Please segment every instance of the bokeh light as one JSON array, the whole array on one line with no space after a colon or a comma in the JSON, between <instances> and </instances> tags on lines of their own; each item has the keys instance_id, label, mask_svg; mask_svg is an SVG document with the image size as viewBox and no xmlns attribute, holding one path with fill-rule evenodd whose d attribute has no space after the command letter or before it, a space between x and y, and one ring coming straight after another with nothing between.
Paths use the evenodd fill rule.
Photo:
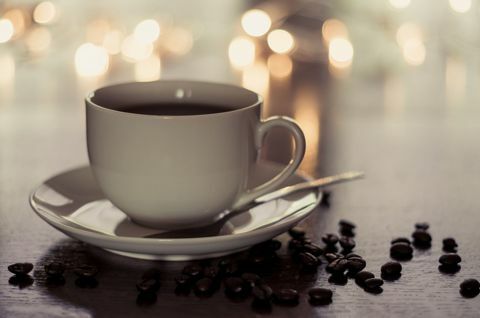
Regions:
<instances>
[{"instance_id":1,"label":"bokeh light","mask_svg":"<svg viewBox=\"0 0 480 318\"><path fill-rule=\"evenodd\" d=\"M401 9L408 7L411 1L409 0L389 0L390 3L394 8Z\"/></svg>"},{"instance_id":2,"label":"bokeh light","mask_svg":"<svg viewBox=\"0 0 480 318\"><path fill-rule=\"evenodd\" d=\"M97 45L101 45L103 42L111 27L109 22L105 19L101 18L98 18L91 21L87 24L86 31L86 41L89 42L93 43Z\"/></svg>"},{"instance_id":3,"label":"bokeh light","mask_svg":"<svg viewBox=\"0 0 480 318\"><path fill-rule=\"evenodd\" d=\"M408 64L416 66L421 65L425 61L426 55L426 50L424 45L420 39L416 38L411 38L404 43L402 51L405 60Z\"/></svg>"},{"instance_id":4,"label":"bokeh light","mask_svg":"<svg viewBox=\"0 0 480 318\"><path fill-rule=\"evenodd\" d=\"M295 42L293 36L287 31L282 29L278 29L269 33L267 39L268 44L271 50L277 53L286 53L290 52L294 48Z\"/></svg>"},{"instance_id":5,"label":"bokeh light","mask_svg":"<svg viewBox=\"0 0 480 318\"><path fill-rule=\"evenodd\" d=\"M240 36L233 39L230 44L228 50L228 54L230 62L233 67L240 69L244 67L253 63L255 59L255 54L256 52L255 45L252 40L247 37Z\"/></svg>"},{"instance_id":6,"label":"bokeh light","mask_svg":"<svg viewBox=\"0 0 480 318\"><path fill-rule=\"evenodd\" d=\"M158 55L151 55L149 58L142 61L140 61L135 64L134 71L135 81L152 81L160 79L161 71L161 61Z\"/></svg>"},{"instance_id":7,"label":"bokeh light","mask_svg":"<svg viewBox=\"0 0 480 318\"><path fill-rule=\"evenodd\" d=\"M244 13L241 20L241 24L244 31L249 35L256 37L262 36L268 32L271 26L272 22L270 17L265 11L258 9L253 9Z\"/></svg>"},{"instance_id":8,"label":"bokeh light","mask_svg":"<svg viewBox=\"0 0 480 318\"><path fill-rule=\"evenodd\" d=\"M7 19L11 22L13 26L14 32L12 37L15 37L20 35L25 31L27 20L27 18L22 10L18 9L12 9L8 11L3 15L3 19Z\"/></svg>"},{"instance_id":9,"label":"bokeh light","mask_svg":"<svg viewBox=\"0 0 480 318\"><path fill-rule=\"evenodd\" d=\"M4 53L0 55L0 84L4 85L12 83L14 79L15 75L15 62L12 56L12 55Z\"/></svg>"},{"instance_id":10,"label":"bokeh light","mask_svg":"<svg viewBox=\"0 0 480 318\"><path fill-rule=\"evenodd\" d=\"M75 67L78 75L82 77L93 77L102 75L106 73L108 69L109 65L109 57L108 53L105 48L96 45L92 43L85 43L78 47L75 53Z\"/></svg>"},{"instance_id":11,"label":"bokeh light","mask_svg":"<svg viewBox=\"0 0 480 318\"><path fill-rule=\"evenodd\" d=\"M280 78L284 78L289 76L292 72L293 66L292 60L289 55L281 54L273 54L268 57L267 63L268 69L270 73L273 77Z\"/></svg>"},{"instance_id":12,"label":"bokeh light","mask_svg":"<svg viewBox=\"0 0 480 318\"><path fill-rule=\"evenodd\" d=\"M14 32L14 27L11 21L7 19L0 19L0 43L4 43L9 41L13 36Z\"/></svg>"},{"instance_id":13,"label":"bokeh light","mask_svg":"<svg viewBox=\"0 0 480 318\"><path fill-rule=\"evenodd\" d=\"M33 17L34 21L40 24L49 24L53 22L54 22L57 13L55 5L51 2L49 1L45 1L40 3L35 7L33 14Z\"/></svg>"},{"instance_id":14,"label":"bokeh light","mask_svg":"<svg viewBox=\"0 0 480 318\"><path fill-rule=\"evenodd\" d=\"M472 1L470 0L449 0L450 7L455 11L460 13L464 13L470 10L472 3Z\"/></svg>"},{"instance_id":15,"label":"bokeh light","mask_svg":"<svg viewBox=\"0 0 480 318\"><path fill-rule=\"evenodd\" d=\"M146 43L146 44L151 43L157 40L160 34L160 27L157 21L152 19L146 19L148 20L144 20L137 24L134 31L134 36L137 41L141 42Z\"/></svg>"},{"instance_id":16,"label":"bokeh light","mask_svg":"<svg viewBox=\"0 0 480 318\"><path fill-rule=\"evenodd\" d=\"M349 67L352 63L354 52L353 46L348 39L342 38L335 38L330 41L328 55L330 64L337 68L344 68Z\"/></svg>"},{"instance_id":17,"label":"bokeh light","mask_svg":"<svg viewBox=\"0 0 480 318\"><path fill-rule=\"evenodd\" d=\"M150 57L153 51L153 47L152 43L147 43L139 41L132 35L125 37L122 43L121 50L123 56L127 61L132 62L137 62L146 59Z\"/></svg>"},{"instance_id":18,"label":"bokeh light","mask_svg":"<svg viewBox=\"0 0 480 318\"><path fill-rule=\"evenodd\" d=\"M102 46L106 49L109 54L114 55L120 53L122 44L123 36L122 32L118 30L110 30L110 31L106 33L103 39Z\"/></svg>"},{"instance_id":19,"label":"bokeh light","mask_svg":"<svg viewBox=\"0 0 480 318\"><path fill-rule=\"evenodd\" d=\"M33 27L27 34L25 39L25 43L29 51L34 54L40 54L48 50L50 46L52 38L50 32L47 28L43 27Z\"/></svg>"},{"instance_id":20,"label":"bokeh light","mask_svg":"<svg viewBox=\"0 0 480 318\"><path fill-rule=\"evenodd\" d=\"M165 36L165 38L162 38L162 42L166 50L173 54L178 55L183 55L187 53L192 49L193 45L193 38L192 33L188 30L180 27L176 27L171 30Z\"/></svg>"},{"instance_id":21,"label":"bokeh light","mask_svg":"<svg viewBox=\"0 0 480 318\"><path fill-rule=\"evenodd\" d=\"M396 34L396 39L399 46L402 47L406 44L405 43L411 39L416 39L421 41L423 37L421 28L416 24L412 22L406 22L399 27Z\"/></svg>"},{"instance_id":22,"label":"bokeh light","mask_svg":"<svg viewBox=\"0 0 480 318\"><path fill-rule=\"evenodd\" d=\"M328 19L323 23L322 28L322 35L324 40L327 45L334 38L348 38L348 30L346 26L342 21L335 19Z\"/></svg>"},{"instance_id":23,"label":"bokeh light","mask_svg":"<svg viewBox=\"0 0 480 318\"><path fill-rule=\"evenodd\" d=\"M265 97L267 95L267 91L269 87L269 72L267 66L262 61L258 61L244 68L242 74L242 86L255 92Z\"/></svg>"}]
</instances>

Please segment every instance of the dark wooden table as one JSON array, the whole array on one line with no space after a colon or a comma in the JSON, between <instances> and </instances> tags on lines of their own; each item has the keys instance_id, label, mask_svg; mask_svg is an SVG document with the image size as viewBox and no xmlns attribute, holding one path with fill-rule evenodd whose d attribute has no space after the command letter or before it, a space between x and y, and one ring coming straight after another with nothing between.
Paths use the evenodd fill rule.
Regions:
<instances>
[{"instance_id":1,"label":"dark wooden table","mask_svg":"<svg viewBox=\"0 0 480 318\"><path fill-rule=\"evenodd\" d=\"M322 176L350 169L360 169L366 172L366 179L332 188L331 208L320 207L301 224L315 243L320 243L322 234L338 231L338 221L343 218L357 223L355 252L367 259L367 269L379 275L381 265L389 260L390 239L399 236L410 236L417 221L430 222L433 240L431 249L415 250L413 260L402 263L404 269L401 279L385 283L383 293L378 295L366 293L351 280L344 287L330 284L323 264L316 275L301 274L294 267L286 268L290 259L286 246L287 234L278 237L284 244L279 252L280 260L264 278L275 288L294 287L301 293L300 305L291 308L274 306L270 315L277 317L444 317L480 317L480 297L465 299L459 293L459 284L466 278L480 278L480 198L480 148L477 141L480 131L480 115L477 71L467 72L474 61L461 60L452 66L447 54L434 46L421 67L402 66L400 71L381 70L373 75L355 68L355 62L370 58L359 43L351 73L339 79L330 75L326 64L297 62L291 76L282 80L271 78L267 87L258 90L268 97L264 116L282 114L296 118L306 133L308 148L302 169L314 176ZM14 80L2 84L0 98L0 317L131 317L140 315L166 317L241 317L259 315L250 308L251 299L232 303L221 291L208 298L175 295L173 278L186 263L142 261L119 256L71 239L56 231L36 217L28 205L28 195L33 188L55 173L87 163L85 142L83 96L86 91L101 84L132 79L130 70L116 71L100 82L78 81L69 61L56 68L46 62L18 64ZM220 55L207 50L164 66L162 78L182 77L241 83L238 75L228 70L223 49ZM98 288L82 289L75 286L73 273L67 272L65 286L53 288L46 286L43 265L53 260L61 260L71 265L87 262L99 265ZM156 304L148 307L137 307L135 283L144 271L152 266L164 272ZM449 236L456 237L462 259L462 269L456 274L443 274L437 269L442 239ZM28 261L34 264L33 285L22 289L9 284L8 264ZM291 150L283 132L274 132L268 139L264 155L269 160L287 162ZM333 304L313 308L308 302L307 290L315 285L334 290ZM457 84L463 79L467 84Z\"/></svg>"}]
</instances>

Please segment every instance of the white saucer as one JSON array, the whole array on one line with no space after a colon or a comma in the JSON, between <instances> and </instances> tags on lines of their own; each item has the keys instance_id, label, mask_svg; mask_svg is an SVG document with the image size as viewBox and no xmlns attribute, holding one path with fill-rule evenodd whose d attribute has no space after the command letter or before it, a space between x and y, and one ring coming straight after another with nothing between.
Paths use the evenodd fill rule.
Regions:
<instances>
[{"instance_id":1,"label":"white saucer","mask_svg":"<svg viewBox=\"0 0 480 318\"><path fill-rule=\"evenodd\" d=\"M107 200L98 187L88 166L64 172L46 181L33 192L30 198L30 204L37 215L55 228L72 237L120 255L145 259L176 260L185 260L215 257L240 251L260 242L270 239L284 232L309 215L320 201L322 195L316 190L307 190L257 206L244 213L233 217L224 225L217 236L185 238L146 238L144 237L161 231L145 227L132 223L127 216ZM259 184L277 174L283 166L274 163L264 162L258 165L253 184ZM298 173L289 178L285 186L311 179ZM270 219L280 218L284 213L294 213L281 221L258 229Z\"/></svg>"}]
</instances>

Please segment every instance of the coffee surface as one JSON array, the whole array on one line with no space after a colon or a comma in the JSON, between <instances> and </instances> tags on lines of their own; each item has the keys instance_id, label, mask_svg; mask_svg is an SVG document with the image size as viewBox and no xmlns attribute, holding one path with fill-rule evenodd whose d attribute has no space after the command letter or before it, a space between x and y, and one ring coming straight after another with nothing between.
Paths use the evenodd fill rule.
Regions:
<instances>
[{"instance_id":1,"label":"coffee surface","mask_svg":"<svg viewBox=\"0 0 480 318\"><path fill-rule=\"evenodd\" d=\"M229 111L233 109L220 105L214 105L195 103L157 103L155 104L141 104L128 106L121 109L120 110L124 112L139 114L151 115L170 116L179 116L198 115L219 113Z\"/></svg>"}]
</instances>

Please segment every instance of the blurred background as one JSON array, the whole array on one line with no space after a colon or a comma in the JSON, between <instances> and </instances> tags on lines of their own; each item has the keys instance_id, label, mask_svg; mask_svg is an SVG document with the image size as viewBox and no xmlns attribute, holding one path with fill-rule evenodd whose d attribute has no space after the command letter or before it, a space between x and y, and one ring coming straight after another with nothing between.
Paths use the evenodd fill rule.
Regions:
<instances>
[{"instance_id":1,"label":"blurred background","mask_svg":"<svg viewBox=\"0 0 480 318\"><path fill-rule=\"evenodd\" d=\"M425 109L435 108L429 115L455 111L459 107L472 107L478 99L479 49L479 20L480 8L476 0L383 0L357 1L347 0L325 1L319 0L231 1L215 0L193 1L140 1L135 4L125 1L24 1L0 1L0 141L9 143L8 135L18 133L18 128L9 126L23 116L24 132L34 131L38 136L72 132L72 138L56 139L55 144L42 143L42 148L52 149L51 156L63 156L59 151L76 142L83 142L79 133L83 127L83 95L98 86L125 81L148 81L173 78L195 79L236 83L259 93L266 99L263 117L280 114L294 117L306 132L308 148L302 169L314 174L319 172L321 142L325 120L334 121L335 117L327 116L331 108L347 107L349 115L376 116L393 124L405 114L419 119ZM265 156L286 162L290 156L287 136L278 131L269 137L269 143L288 146L267 148ZM14 154L3 153L2 163L19 162L19 152ZM85 161L82 147L81 160Z\"/></svg>"}]
</instances>

